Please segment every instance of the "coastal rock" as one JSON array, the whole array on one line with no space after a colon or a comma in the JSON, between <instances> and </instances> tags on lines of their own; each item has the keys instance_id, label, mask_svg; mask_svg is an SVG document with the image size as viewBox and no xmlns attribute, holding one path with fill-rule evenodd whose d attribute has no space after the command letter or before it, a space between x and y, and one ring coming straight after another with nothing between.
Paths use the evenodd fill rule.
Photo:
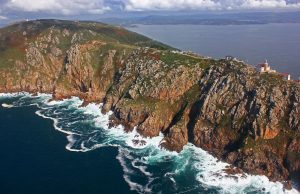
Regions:
<instances>
[{"instance_id":1,"label":"coastal rock","mask_svg":"<svg viewBox=\"0 0 300 194\"><path fill-rule=\"evenodd\" d=\"M43 20L17 24L0 30L0 38L1 42L0 57L3 62L0 69L0 92L16 92L20 91L53 93L53 98L60 99L76 96L82 98L86 103L90 102L103 103L103 112L112 111L111 125L123 124L128 131L135 129L144 137L154 137L161 133L165 136L160 145L169 150L180 152L187 143L192 143L219 158L248 173L268 176L271 180L280 181L295 180L299 174L300 162L300 85L295 82L285 80L279 75L275 73L259 73L251 66L235 60L230 61L209 59L177 51L172 48L139 35L119 28L99 23L61 21L57 20Z\"/></svg>"}]
</instances>

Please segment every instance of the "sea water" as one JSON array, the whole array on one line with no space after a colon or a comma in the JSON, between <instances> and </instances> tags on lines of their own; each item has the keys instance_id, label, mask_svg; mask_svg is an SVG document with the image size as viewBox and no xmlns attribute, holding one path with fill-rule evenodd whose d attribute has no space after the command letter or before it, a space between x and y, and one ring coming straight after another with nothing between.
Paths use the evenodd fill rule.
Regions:
<instances>
[{"instance_id":1,"label":"sea water","mask_svg":"<svg viewBox=\"0 0 300 194\"><path fill-rule=\"evenodd\" d=\"M160 144L163 139L163 135L153 138L143 138L134 130L129 133L125 133L122 126L109 128L109 116L113 113L101 114L102 105L92 103L84 107L79 106L84 102L76 97L60 101L49 101L52 95L42 94L35 96L25 93L16 94L0 94L0 128L1 132L0 141L1 154L0 165L0 193L6 194L21 193L129 193L297 193L296 190L286 191L281 183L270 182L266 176L236 175L229 175L224 172L227 164L218 160L203 150L190 144L186 145L181 153L170 152L161 148Z\"/></svg>"},{"instance_id":2,"label":"sea water","mask_svg":"<svg viewBox=\"0 0 300 194\"><path fill-rule=\"evenodd\" d=\"M207 56L215 58L223 58L228 55L233 56L245 61L247 63L255 66L259 63L264 63L266 59L267 59L272 68L282 73L288 73L292 75L293 79L298 79L300 76L300 57L299 53L300 49L300 24L281 23L283 24L231 25L138 25L128 28L129 30L137 32L182 50L195 52Z\"/></svg>"}]
</instances>

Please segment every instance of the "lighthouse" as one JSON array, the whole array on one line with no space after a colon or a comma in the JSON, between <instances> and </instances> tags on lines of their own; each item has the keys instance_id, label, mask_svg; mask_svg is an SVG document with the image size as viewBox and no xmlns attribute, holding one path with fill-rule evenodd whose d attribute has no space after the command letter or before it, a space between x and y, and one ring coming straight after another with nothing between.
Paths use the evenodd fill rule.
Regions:
<instances>
[{"instance_id":1,"label":"lighthouse","mask_svg":"<svg viewBox=\"0 0 300 194\"><path fill-rule=\"evenodd\" d=\"M270 65L269 64L267 60L266 59L265 63L261 64L258 64L257 67L258 71L260 71L260 73L276 73L276 70L272 70Z\"/></svg>"}]
</instances>

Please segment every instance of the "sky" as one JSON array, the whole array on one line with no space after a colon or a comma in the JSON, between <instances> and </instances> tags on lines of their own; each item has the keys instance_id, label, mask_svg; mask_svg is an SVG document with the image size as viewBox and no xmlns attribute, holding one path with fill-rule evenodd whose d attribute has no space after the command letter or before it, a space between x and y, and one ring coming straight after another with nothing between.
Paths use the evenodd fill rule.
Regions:
<instances>
[{"instance_id":1,"label":"sky","mask_svg":"<svg viewBox=\"0 0 300 194\"><path fill-rule=\"evenodd\" d=\"M267 10L300 10L300 0L0 0L0 20L7 20L13 17L23 18L29 16L57 16L92 15L101 15L109 13L122 13L124 14L134 12L155 12L162 11L166 12L183 11L187 12L190 11L222 11Z\"/></svg>"}]
</instances>

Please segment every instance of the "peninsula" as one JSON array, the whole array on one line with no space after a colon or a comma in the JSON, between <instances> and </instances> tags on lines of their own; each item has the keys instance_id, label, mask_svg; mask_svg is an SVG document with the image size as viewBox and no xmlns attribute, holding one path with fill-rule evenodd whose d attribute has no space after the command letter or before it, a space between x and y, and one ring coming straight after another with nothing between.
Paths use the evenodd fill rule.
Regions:
<instances>
[{"instance_id":1,"label":"peninsula","mask_svg":"<svg viewBox=\"0 0 300 194\"><path fill-rule=\"evenodd\" d=\"M52 93L54 99L62 99L77 96L84 99L85 103L94 102L103 103L103 112L114 111L111 120L111 125L123 124L126 130L130 131L135 127L141 135L149 137L157 136L161 132L165 135L161 146L169 150L180 152L188 142L195 144L218 158L231 164L235 167L251 174L265 175L273 181L280 181L288 183L291 179L299 183L300 167L300 84L286 80L281 75L269 73L260 73L254 67L236 60L212 59L189 53L180 52L176 49L120 27L94 22L65 21L61 20L37 20L16 23L4 28L0 29L0 92L9 92Z\"/></svg>"}]
</instances>

